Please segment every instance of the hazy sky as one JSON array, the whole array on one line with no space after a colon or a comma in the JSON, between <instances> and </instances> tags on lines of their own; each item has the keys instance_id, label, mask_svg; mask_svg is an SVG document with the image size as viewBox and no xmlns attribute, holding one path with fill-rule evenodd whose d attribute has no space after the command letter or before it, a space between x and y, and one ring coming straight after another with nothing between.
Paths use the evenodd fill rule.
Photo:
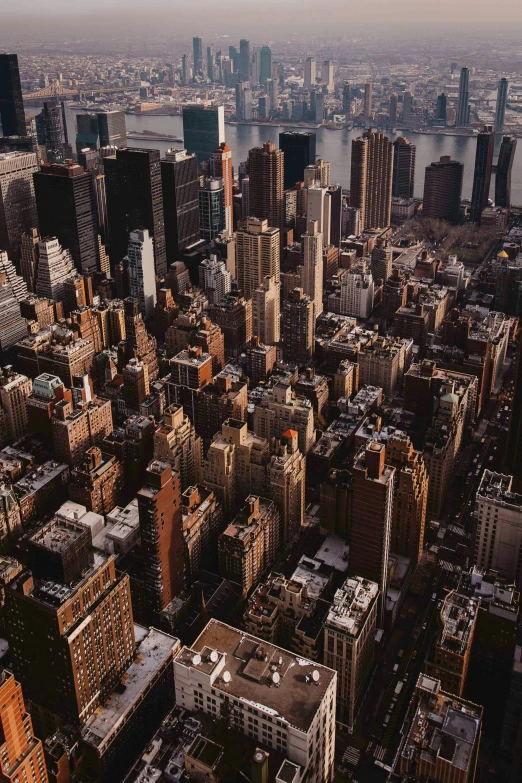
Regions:
<instances>
[{"instance_id":1,"label":"hazy sky","mask_svg":"<svg viewBox=\"0 0 522 783\"><path fill-rule=\"evenodd\" d=\"M0 0L0 37L9 30L20 32L24 29L33 36L39 25L43 33L57 23L63 29L72 27L71 22L79 23L86 35L103 24L124 34L132 30L139 32L140 27L149 34L155 27L162 38L171 33L174 39L199 33L208 35L212 30L221 35L228 32L235 37L240 33L255 39L255 30L276 40L282 40L286 33L306 32L308 38L329 33L336 37L345 37L364 28L369 32L387 27L400 31L412 27L458 29L471 32L487 28L504 28L514 32L522 29L522 0L451 0L398 0L390 2L383 0L90 0L87 4L68 0Z\"/></svg>"}]
</instances>

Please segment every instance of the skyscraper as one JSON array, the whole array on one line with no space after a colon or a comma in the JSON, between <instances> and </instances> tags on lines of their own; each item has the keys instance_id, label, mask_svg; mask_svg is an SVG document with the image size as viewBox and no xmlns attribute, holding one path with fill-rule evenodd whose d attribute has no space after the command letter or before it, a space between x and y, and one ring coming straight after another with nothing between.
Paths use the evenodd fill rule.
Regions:
<instances>
[{"instance_id":1,"label":"skyscraper","mask_svg":"<svg viewBox=\"0 0 522 783\"><path fill-rule=\"evenodd\" d=\"M225 141L224 107L215 105L211 106L193 105L183 106L183 134L185 147L188 153L195 153L199 164L209 159L213 150Z\"/></svg>"},{"instance_id":2,"label":"skyscraper","mask_svg":"<svg viewBox=\"0 0 522 783\"><path fill-rule=\"evenodd\" d=\"M259 81L261 85L264 85L267 79L272 78L272 51L269 45L264 45L260 51L260 66Z\"/></svg>"},{"instance_id":3,"label":"skyscraper","mask_svg":"<svg viewBox=\"0 0 522 783\"><path fill-rule=\"evenodd\" d=\"M65 301L65 282L75 275L77 275L72 258L68 250L61 247L59 240L54 237L49 237L37 243L38 265L35 290L38 296L61 302Z\"/></svg>"},{"instance_id":4,"label":"skyscraper","mask_svg":"<svg viewBox=\"0 0 522 783\"><path fill-rule=\"evenodd\" d=\"M65 113L64 104L60 104L55 100L44 101L42 112L35 117L38 143L46 148L47 161L63 162L66 157L71 157L70 153L70 149L66 143L66 134Z\"/></svg>"},{"instance_id":5,"label":"skyscraper","mask_svg":"<svg viewBox=\"0 0 522 783\"><path fill-rule=\"evenodd\" d=\"M265 277L273 277L278 285L280 277L280 233L277 227L270 226L267 220L262 220L255 218L247 218L246 226L236 234L236 265L238 286L242 293L247 299L251 299L255 291Z\"/></svg>"},{"instance_id":6,"label":"skyscraper","mask_svg":"<svg viewBox=\"0 0 522 783\"><path fill-rule=\"evenodd\" d=\"M304 88L313 88L315 87L317 75L316 70L316 59L310 56L306 59L304 69Z\"/></svg>"},{"instance_id":7,"label":"skyscraper","mask_svg":"<svg viewBox=\"0 0 522 783\"><path fill-rule=\"evenodd\" d=\"M228 235L233 234L233 170L232 153L227 143L223 142L211 153L211 176L223 179L224 201L224 228Z\"/></svg>"},{"instance_id":8,"label":"skyscraper","mask_svg":"<svg viewBox=\"0 0 522 783\"><path fill-rule=\"evenodd\" d=\"M409 199L413 197L414 191L416 147L409 142L405 137L398 137L393 143L394 152L393 165L393 173L392 196Z\"/></svg>"},{"instance_id":9,"label":"skyscraper","mask_svg":"<svg viewBox=\"0 0 522 783\"><path fill-rule=\"evenodd\" d=\"M185 585L183 551L183 541L181 519L181 498L180 475L178 471L173 470L170 464L155 460L148 465L145 486L137 493L142 547L144 559L143 577L149 611L154 615L162 611L174 598L182 593Z\"/></svg>"},{"instance_id":10,"label":"skyscraper","mask_svg":"<svg viewBox=\"0 0 522 783\"><path fill-rule=\"evenodd\" d=\"M302 239L304 254L304 258L302 270L302 287L305 293L313 303L314 307L314 317L316 320L323 311L323 234L318 231L318 221L309 219L306 233L302 235Z\"/></svg>"},{"instance_id":11,"label":"skyscraper","mask_svg":"<svg viewBox=\"0 0 522 783\"><path fill-rule=\"evenodd\" d=\"M18 136L23 137L27 136L27 131L18 65L18 59L16 54L0 54L0 118L3 136Z\"/></svg>"},{"instance_id":12,"label":"skyscraper","mask_svg":"<svg viewBox=\"0 0 522 783\"><path fill-rule=\"evenodd\" d=\"M519 340L516 362L515 382L506 447L503 470L513 476L513 488L519 493L522 489L522 341Z\"/></svg>"},{"instance_id":13,"label":"skyscraper","mask_svg":"<svg viewBox=\"0 0 522 783\"><path fill-rule=\"evenodd\" d=\"M251 60L250 41L244 39L240 39L239 62L239 81L250 81L251 71Z\"/></svg>"},{"instance_id":14,"label":"skyscraper","mask_svg":"<svg viewBox=\"0 0 522 783\"><path fill-rule=\"evenodd\" d=\"M284 201L283 194L284 188L283 183L284 153L275 147L272 142L268 141L261 147L250 149L248 158L250 179L249 188L250 212L252 217L267 221L269 227L281 228L283 224Z\"/></svg>"},{"instance_id":15,"label":"skyscraper","mask_svg":"<svg viewBox=\"0 0 522 783\"><path fill-rule=\"evenodd\" d=\"M154 241L155 273L160 277L164 277L167 272L160 151L128 148L116 150L116 155L104 158L104 166L106 185L108 219L110 227L110 255L112 264L118 264L127 253L129 232L139 228L148 230Z\"/></svg>"},{"instance_id":16,"label":"skyscraper","mask_svg":"<svg viewBox=\"0 0 522 783\"><path fill-rule=\"evenodd\" d=\"M328 60L323 62L321 73L322 83L327 87L328 93L332 93L334 90L334 65L332 61Z\"/></svg>"},{"instance_id":17,"label":"skyscraper","mask_svg":"<svg viewBox=\"0 0 522 783\"><path fill-rule=\"evenodd\" d=\"M210 81L212 84L215 80L214 75L215 65L214 52L212 46L207 46L207 74Z\"/></svg>"},{"instance_id":18,"label":"skyscraper","mask_svg":"<svg viewBox=\"0 0 522 783\"><path fill-rule=\"evenodd\" d=\"M258 287L254 291L252 295L252 326L253 336L258 338L259 342L265 346L277 344L280 338L280 285L278 279L274 276L265 276Z\"/></svg>"},{"instance_id":19,"label":"skyscraper","mask_svg":"<svg viewBox=\"0 0 522 783\"><path fill-rule=\"evenodd\" d=\"M504 125L505 113L508 95L509 83L507 79L504 77L499 80L497 91L497 97L495 119L495 133L502 133L504 129Z\"/></svg>"},{"instance_id":20,"label":"skyscraper","mask_svg":"<svg viewBox=\"0 0 522 783\"><path fill-rule=\"evenodd\" d=\"M384 228L390 224L392 191L393 167L393 143L381 133L375 132L371 128L360 137L352 140L352 150L350 196L350 206L360 209L363 229L374 228Z\"/></svg>"},{"instance_id":21,"label":"skyscraper","mask_svg":"<svg viewBox=\"0 0 522 783\"><path fill-rule=\"evenodd\" d=\"M349 82L345 82L343 86L343 113L346 115L350 115L351 111L352 95L351 90L351 86Z\"/></svg>"},{"instance_id":22,"label":"skyscraper","mask_svg":"<svg viewBox=\"0 0 522 783\"><path fill-rule=\"evenodd\" d=\"M169 266L179 260L183 251L200 241L199 210L199 189L198 166L195 154L188 154L186 150L171 149L166 152L165 159L161 159L161 171L165 228L166 257Z\"/></svg>"},{"instance_id":23,"label":"skyscraper","mask_svg":"<svg viewBox=\"0 0 522 783\"><path fill-rule=\"evenodd\" d=\"M144 230L130 231L127 257L129 274L130 296L138 301L139 309L144 319L152 317L156 300L156 285L154 269L154 254L153 241L148 232L145 228Z\"/></svg>"},{"instance_id":24,"label":"skyscraper","mask_svg":"<svg viewBox=\"0 0 522 783\"><path fill-rule=\"evenodd\" d=\"M302 132L284 131L279 134L279 148L284 154L284 190L291 188L298 182L302 182L304 177L304 171L307 166L315 164L316 152L316 134L312 132Z\"/></svg>"},{"instance_id":25,"label":"skyscraper","mask_svg":"<svg viewBox=\"0 0 522 783\"><path fill-rule=\"evenodd\" d=\"M350 542L350 570L353 575L358 575L376 582L379 586L381 596L380 615L382 620L386 600L388 577L388 567L392 521L395 469L386 463L386 450L383 443L372 442L357 455L352 471L354 476L353 502L357 512L352 519Z\"/></svg>"},{"instance_id":26,"label":"skyscraper","mask_svg":"<svg viewBox=\"0 0 522 783\"><path fill-rule=\"evenodd\" d=\"M495 205L501 207L509 209L511 205L511 173L516 150L517 142L516 138L509 136L504 136L500 148L495 179Z\"/></svg>"},{"instance_id":27,"label":"skyscraper","mask_svg":"<svg viewBox=\"0 0 522 783\"><path fill-rule=\"evenodd\" d=\"M39 169L37 155L31 152L17 152L0 153L0 250L5 250L12 261L17 262L20 256L21 242L22 235L37 226L37 216L34 189L33 176Z\"/></svg>"},{"instance_id":28,"label":"skyscraper","mask_svg":"<svg viewBox=\"0 0 522 783\"><path fill-rule=\"evenodd\" d=\"M193 37L193 60L194 74L203 72L203 43L201 38L196 36L197 37Z\"/></svg>"},{"instance_id":29,"label":"skyscraper","mask_svg":"<svg viewBox=\"0 0 522 783\"><path fill-rule=\"evenodd\" d=\"M442 156L438 162L434 162L427 166L425 172L423 203L423 216L447 221L455 224L459 222L459 217L464 165L456 161L451 160L450 156Z\"/></svg>"},{"instance_id":30,"label":"skyscraper","mask_svg":"<svg viewBox=\"0 0 522 783\"><path fill-rule=\"evenodd\" d=\"M283 347L283 357L285 361L300 364L307 364L312 357L314 347L315 331L314 304L309 296L305 295L302 288L295 288L283 302L282 313L281 335Z\"/></svg>"},{"instance_id":31,"label":"skyscraper","mask_svg":"<svg viewBox=\"0 0 522 783\"><path fill-rule=\"evenodd\" d=\"M469 68L463 67L461 71L459 86L458 103L457 102L455 127L464 127L468 125L470 121L469 87Z\"/></svg>"},{"instance_id":32,"label":"skyscraper","mask_svg":"<svg viewBox=\"0 0 522 783\"><path fill-rule=\"evenodd\" d=\"M407 126L411 122L413 105L413 97L412 92L406 91L403 96L403 124Z\"/></svg>"},{"instance_id":33,"label":"skyscraper","mask_svg":"<svg viewBox=\"0 0 522 783\"><path fill-rule=\"evenodd\" d=\"M389 104L389 113L390 123L392 127L396 126L397 122L397 118L398 98L397 94L393 93L390 97Z\"/></svg>"},{"instance_id":34,"label":"skyscraper","mask_svg":"<svg viewBox=\"0 0 522 783\"><path fill-rule=\"evenodd\" d=\"M222 177L205 177L203 184L199 189L199 200L200 226L201 238L206 242L210 242L218 237L222 232L224 228L224 186Z\"/></svg>"},{"instance_id":35,"label":"skyscraper","mask_svg":"<svg viewBox=\"0 0 522 783\"><path fill-rule=\"evenodd\" d=\"M239 81L236 85L236 118L239 120L252 120L252 93L250 81Z\"/></svg>"},{"instance_id":36,"label":"skyscraper","mask_svg":"<svg viewBox=\"0 0 522 783\"><path fill-rule=\"evenodd\" d=\"M364 104L363 113L366 118L369 119L372 117L372 82L366 82L364 86Z\"/></svg>"},{"instance_id":37,"label":"skyscraper","mask_svg":"<svg viewBox=\"0 0 522 783\"><path fill-rule=\"evenodd\" d=\"M35 783L48 783L49 779L47 773L42 742L34 736L31 718L26 711L21 686L10 673L4 670L0 676L0 734L2 738L0 746L0 755L2 759L2 777L6 783L16 783L21 779Z\"/></svg>"},{"instance_id":38,"label":"skyscraper","mask_svg":"<svg viewBox=\"0 0 522 783\"><path fill-rule=\"evenodd\" d=\"M115 146L119 148L127 145L126 132L125 113L120 110L112 110L97 113L99 140L100 147Z\"/></svg>"},{"instance_id":39,"label":"skyscraper","mask_svg":"<svg viewBox=\"0 0 522 783\"><path fill-rule=\"evenodd\" d=\"M99 270L99 249L98 242L97 209L94 190L94 181L92 175L84 170L82 166L70 162L66 164L43 164L40 171L34 174L34 185L40 235L44 237L56 237L64 248L69 251L79 272L84 275L93 273Z\"/></svg>"},{"instance_id":40,"label":"skyscraper","mask_svg":"<svg viewBox=\"0 0 522 783\"><path fill-rule=\"evenodd\" d=\"M477 142L473 185L471 202L470 217L470 222L480 225L482 212L488 203L490 188L494 146L494 132L492 126L484 126L484 129L477 136Z\"/></svg>"},{"instance_id":41,"label":"skyscraper","mask_svg":"<svg viewBox=\"0 0 522 783\"><path fill-rule=\"evenodd\" d=\"M435 116L436 119L446 122L447 118L447 97L444 92L438 95L437 100Z\"/></svg>"}]
</instances>

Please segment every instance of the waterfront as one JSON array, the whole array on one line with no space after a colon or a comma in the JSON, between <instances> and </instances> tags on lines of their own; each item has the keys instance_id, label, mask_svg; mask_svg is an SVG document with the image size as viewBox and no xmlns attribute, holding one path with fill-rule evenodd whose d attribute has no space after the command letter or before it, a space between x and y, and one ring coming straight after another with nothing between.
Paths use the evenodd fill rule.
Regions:
<instances>
[{"instance_id":1,"label":"waterfront","mask_svg":"<svg viewBox=\"0 0 522 783\"><path fill-rule=\"evenodd\" d=\"M471 198L476 145L476 137L418 133L412 132L387 132L391 139L404 134L417 148L415 187L415 196L421 198L423 193L425 167L443 155L448 155L464 164L463 198ZM362 133L362 129L346 130L332 130L323 127L312 130L317 134L317 155L331 163L332 181L339 182L344 188L349 188L351 150L351 141ZM279 132L283 130L296 130L293 126L225 125L226 139L231 148L235 166L247 159L249 149L270 140L277 144ZM127 129L137 132L148 130L172 136L183 137L182 116L126 115ZM512 176L512 204L522 205L522 149L517 149ZM182 144L151 139L144 140L132 140L131 144L137 147L159 149L163 152L172 147L181 147ZM496 160L501 139L497 137L495 149ZM70 128L73 145L75 129ZM490 197L494 195L494 175ZM70 111L72 120L77 110ZM34 109L30 114L37 113L40 109Z\"/></svg>"}]
</instances>

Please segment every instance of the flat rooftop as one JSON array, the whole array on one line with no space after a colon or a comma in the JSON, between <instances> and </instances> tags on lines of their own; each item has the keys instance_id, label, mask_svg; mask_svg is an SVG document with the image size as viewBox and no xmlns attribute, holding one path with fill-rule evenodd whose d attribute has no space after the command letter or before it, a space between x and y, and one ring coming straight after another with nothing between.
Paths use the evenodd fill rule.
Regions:
<instances>
[{"instance_id":1,"label":"flat rooftop","mask_svg":"<svg viewBox=\"0 0 522 783\"><path fill-rule=\"evenodd\" d=\"M308 731L313 719L336 672L326 667L297 656L292 653L215 620L211 620L191 648L184 647L175 658L177 662L195 670L211 675L215 668L222 666L222 659L225 655L223 671L229 671L230 681L226 684L220 675L214 679L213 688L218 691L264 712L303 731ZM216 663L210 660L210 651L218 651ZM196 664L192 661L196 652L201 655L201 662ZM279 676L279 686L274 685L272 677L277 672ZM311 678L314 670L318 672L317 683Z\"/></svg>"},{"instance_id":2,"label":"flat rooftop","mask_svg":"<svg viewBox=\"0 0 522 783\"><path fill-rule=\"evenodd\" d=\"M371 608L377 598L379 591L379 587L377 583L358 577L352 577L347 579L342 587L336 591L333 602L327 616L326 625L339 630L354 637L358 635L365 622Z\"/></svg>"},{"instance_id":3,"label":"flat rooftop","mask_svg":"<svg viewBox=\"0 0 522 783\"><path fill-rule=\"evenodd\" d=\"M116 731L125 721L126 714L143 692L149 687L151 682L175 650L178 640L154 628L148 631L138 627L137 640L141 637L135 660L120 681L125 688L114 691L104 706L99 708L96 712L87 722L81 732L82 740L98 748L106 742L112 733Z\"/></svg>"}]
</instances>

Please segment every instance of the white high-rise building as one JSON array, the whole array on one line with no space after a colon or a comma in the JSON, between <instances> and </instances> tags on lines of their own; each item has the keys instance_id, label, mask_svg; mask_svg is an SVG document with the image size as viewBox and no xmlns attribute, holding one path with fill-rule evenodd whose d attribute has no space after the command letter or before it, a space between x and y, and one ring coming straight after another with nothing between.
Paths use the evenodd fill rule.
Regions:
<instances>
[{"instance_id":1,"label":"white high-rise building","mask_svg":"<svg viewBox=\"0 0 522 783\"><path fill-rule=\"evenodd\" d=\"M203 260L199 267L199 285L205 292L208 298L209 304L216 304L220 302L231 289L231 273L227 270L225 262L218 260L216 255L211 255L209 259Z\"/></svg>"},{"instance_id":2,"label":"white high-rise building","mask_svg":"<svg viewBox=\"0 0 522 783\"><path fill-rule=\"evenodd\" d=\"M310 88L315 86L317 73L316 68L316 59L313 57L308 57L305 62L304 73L304 88Z\"/></svg>"},{"instance_id":3,"label":"white high-rise building","mask_svg":"<svg viewBox=\"0 0 522 783\"><path fill-rule=\"evenodd\" d=\"M323 236L318 229L318 220L308 220L308 230L302 237L304 256L304 260L301 274L302 286L301 286L314 305L314 317L316 320L323 311Z\"/></svg>"},{"instance_id":4,"label":"white high-rise building","mask_svg":"<svg viewBox=\"0 0 522 783\"><path fill-rule=\"evenodd\" d=\"M26 320L20 315L20 302L27 294L27 286L23 279L17 275L14 265L9 259L6 252L0 251L0 351L9 348L27 335Z\"/></svg>"},{"instance_id":5,"label":"white high-rise building","mask_svg":"<svg viewBox=\"0 0 522 783\"><path fill-rule=\"evenodd\" d=\"M373 309L374 293L374 282L370 271L367 269L366 262L362 263L351 269L343 276L341 284L341 294L340 311L342 315L350 315L361 319L365 319L369 317Z\"/></svg>"},{"instance_id":6,"label":"white high-rise building","mask_svg":"<svg viewBox=\"0 0 522 783\"><path fill-rule=\"evenodd\" d=\"M36 153L30 152L15 151L6 153L0 153L0 247L8 252L9 256L14 262L18 262L20 256L21 238L23 234L38 225L36 205L34 193L33 174L40 170Z\"/></svg>"},{"instance_id":7,"label":"white high-rise building","mask_svg":"<svg viewBox=\"0 0 522 783\"><path fill-rule=\"evenodd\" d=\"M37 295L60 302L64 300L65 296L64 284L69 279L78 275L68 249L63 249L57 237L42 240L38 244L38 266L36 288Z\"/></svg>"},{"instance_id":8,"label":"white high-rise building","mask_svg":"<svg viewBox=\"0 0 522 783\"><path fill-rule=\"evenodd\" d=\"M308 186L307 207L307 221L317 221L317 231L322 234L324 245L330 245L331 204L330 199L327 195L327 188L318 185ZM317 177L316 167L314 166L314 176ZM306 173L312 167L307 167Z\"/></svg>"},{"instance_id":9,"label":"white high-rise building","mask_svg":"<svg viewBox=\"0 0 522 783\"><path fill-rule=\"evenodd\" d=\"M270 111L275 112L279 109L279 93L278 84L277 80L272 78L267 80L266 85L267 92L269 97L269 107Z\"/></svg>"},{"instance_id":10,"label":"white high-rise building","mask_svg":"<svg viewBox=\"0 0 522 783\"><path fill-rule=\"evenodd\" d=\"M152 317L156 301L156 289L153 240L147 229L130 231L127 258L128 262L130 289L130 295L138 301L140 312L145 320Z\"/></svg>"},{"instance_id":11,"label":"white high-rise building","mask_svg":"<svg viewBox=\"0 0 522 783\"><path fill-rule=\"evenodd\" d=\"M271 345L279 342L280 336L280 283L272 276L265 276L258 287L254 290L252 300L253 328L253 335L257 336L262 344L267 345Z\"/></svg>"},{"instance_id":12,"label":"white high-rise building","mask_svg":"<svg viewBox=\"0 0 522 783\"><path fill-rule=\"evenodd\" d=\"M327 87L328 92L330 93L334 92L334 65L332 61L328 60L323 62L321 73L322 81Z\"/></svg>"},{"instance_id":13,"label":"white high-rise building","mask_svg":"<svg viewBox=\"0 0 522 783\"><path fill-rule=\"evenodd\" d=\"M477 520L477 530L474 561L479 567L489 571L494 570L504 579L510 582L514 582L520 591L522 582L522 496L512 491L513 477L485 470L475 499L475 516Z\"/></svg>"},{"instance_id":14,"label":"white high-rise building","mask_svg":"<svg viewBox=\"0 0 522 783\"><path fill-rule=\"evenodd\" d=\"M18 303L28 295L27 285L23 278L17 274L14 263L8 258L8 254L0 249L0 274L5 274L6 281L11 289L13 295Z\"/></svg>"}]
</instances>

